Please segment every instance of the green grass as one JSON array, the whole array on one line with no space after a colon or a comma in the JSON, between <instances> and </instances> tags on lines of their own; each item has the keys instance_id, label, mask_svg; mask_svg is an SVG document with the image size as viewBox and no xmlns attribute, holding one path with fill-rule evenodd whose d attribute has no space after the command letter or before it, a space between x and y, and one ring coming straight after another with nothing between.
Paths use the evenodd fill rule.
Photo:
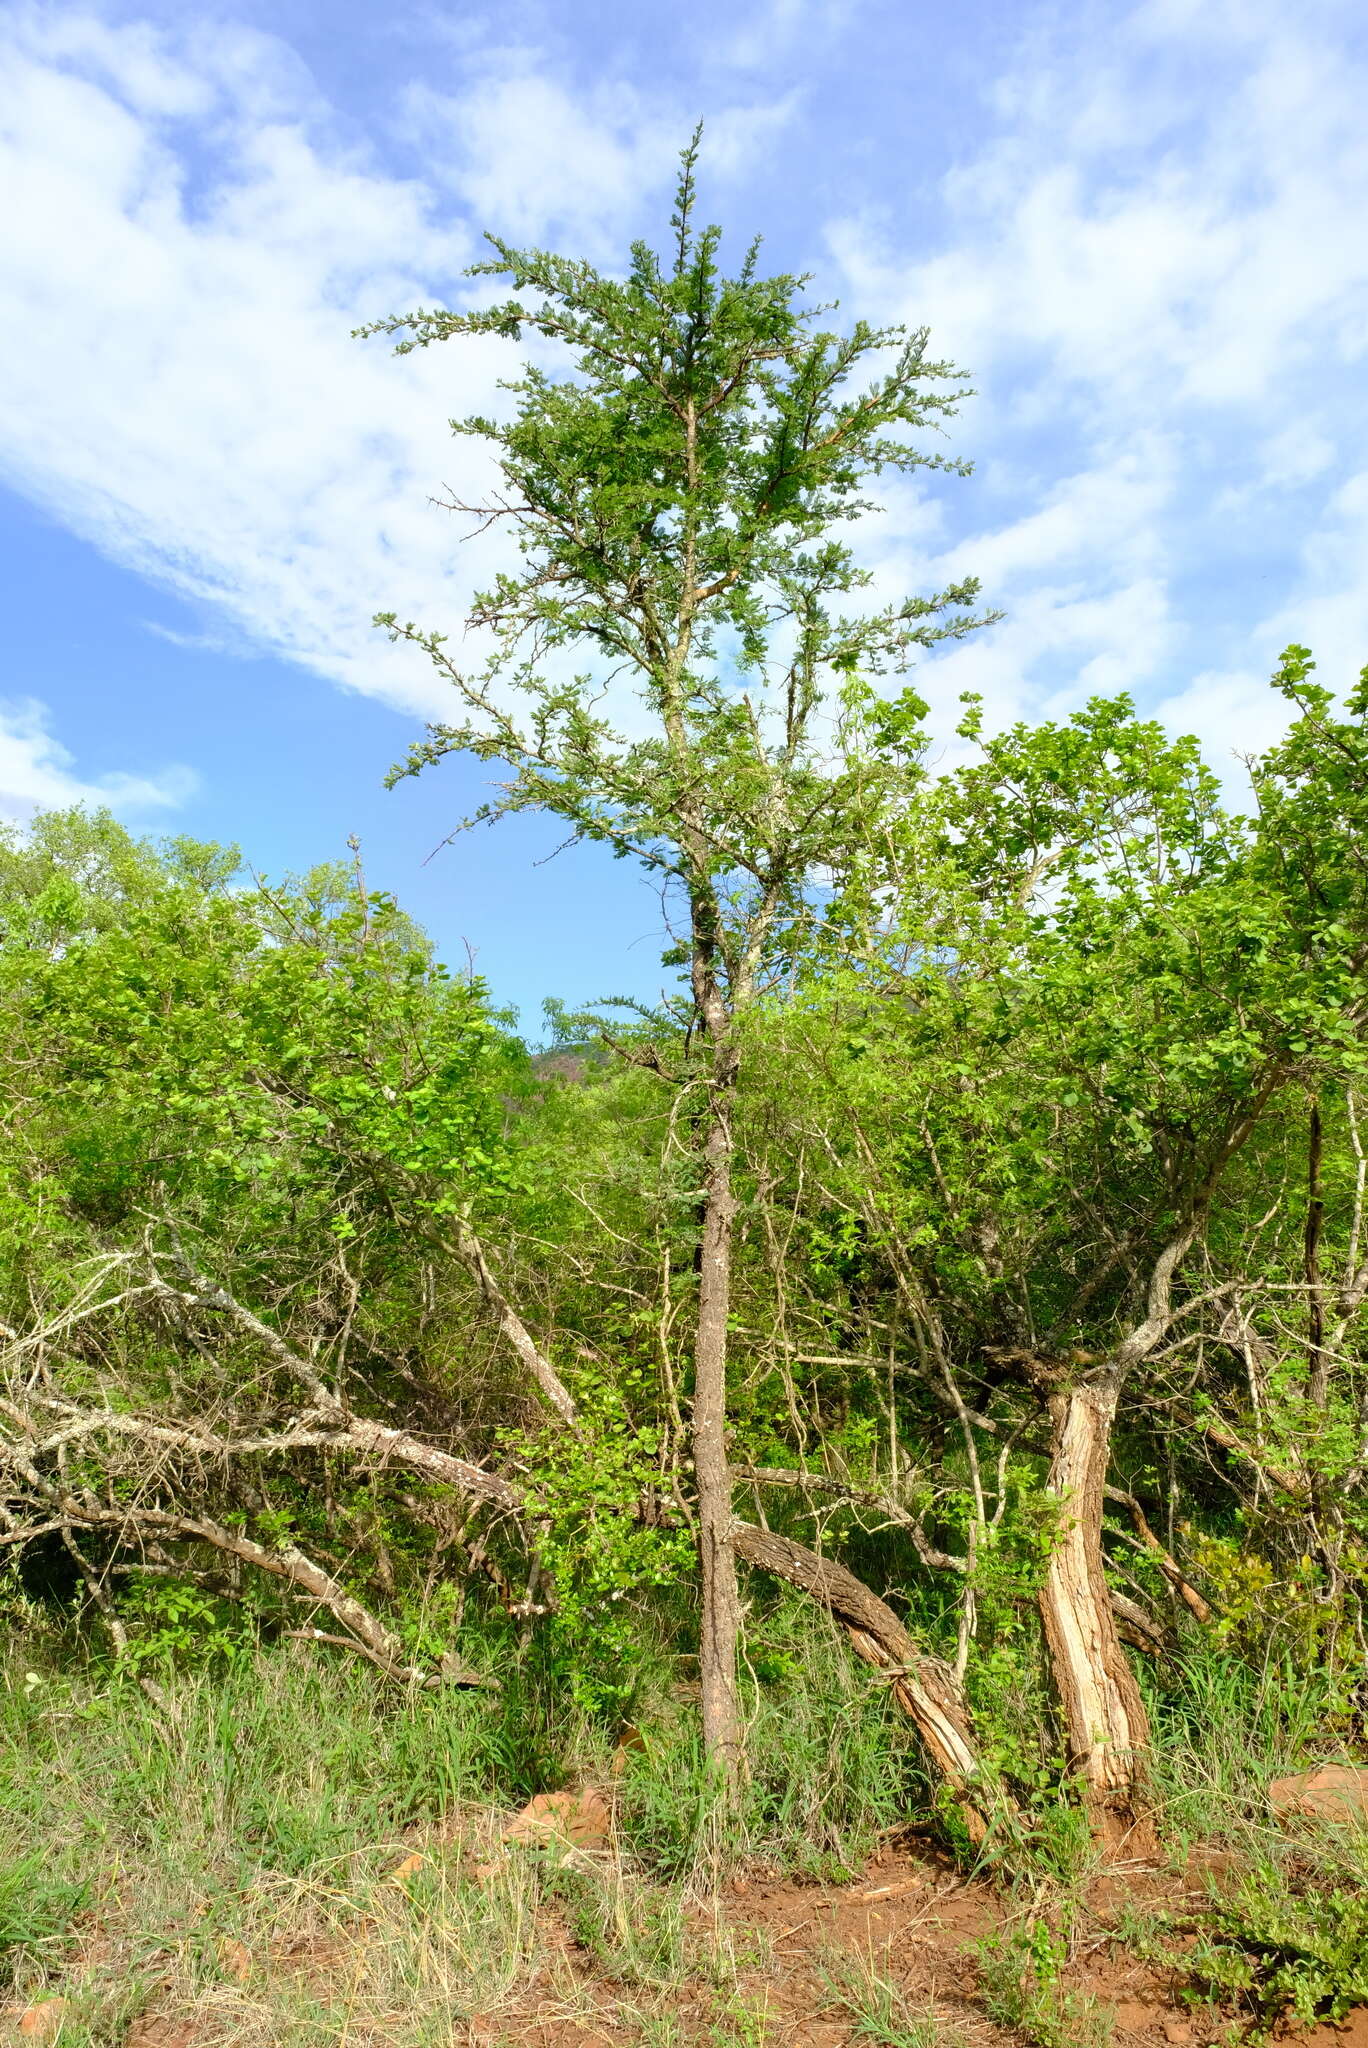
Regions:
<instances>
[{"instance_id":1,"label":"green grass","mask_svg":"<svg viewBox=\"0 0 1368 2048\"><path fill-rule=\"evenodd\" d=\"M619 1805L624 1842L647 1870L662 1878L687 1881L697 1870L715 1868L720 1843L723 1858L759 1858L777 1869L835 1882L858 1869L881 1838L913 1817L932 1818L931 1798L915 1736L887 1694L852 1657L832 1626L796 1603L784 1603L761 1621L750 1644L753 1665L775 1674L766 1680L749 1679L742 1693L747 1722L748 1777L740 1809L720 1828L717 1791L704 1765L695 1711L660 1699L643 1703L643 1747L624 1753Z\"/></svg>"},{"instance_id":2,"label":"green grass","mask_svg":"<svg viewBox=\"0 0 1368 2048\"><path fill-rule=\"evenodd\" d=\"M1271 1781L1344 1752L1345 1718L1340 1688L1325 1674L1290 1657L1271 1660L1260 1670L1198 1637L1185 1646L1185 1654L1166 1691L1151 1699L1155 1744L1154 1792L1165 1834L1176 1847L1197 1842L1223 1842L1256 1854L1278 1830L1270 1822L1266 1792Z\"/></svg>"},{"instance_id":3,"label":"green grass","mask_svg":"<svg viewBox=\"0 0 1368 2048\"><path fill-rule=\"evenodd\" d=\"M845 2015L855 2040L878 2044L878 2048L960 2048L961 2037L938 2020L934 2014L914 2004L896 1980L887 1958L881 1970L871 1953L833 1951L825 1960L823 1976L831 2007Z\"/></svg>"},{"instance_id":4,"label":"green grass","mask_svg":"<svg viewBox=\"0 0 1368 2048\"><path fill-rule=\"evenodd\" d=\"M24 1955L61 1957L74 1916L86 1897L86 1885L53 1875L42 1848L7 1856L0 1868L0 1984L9 1981L14 1959Z\"/></svg>"},{"instance_id":5,"label":"green grass","mask_svg":"<svg viewBox=\"0 0 1368 2048\"><path fill-rule=\"evenodd\" d=\"M244 1656L224 1668L164 1672L158 1701L84 1655L78 1639L36 1632L0 1676L0 1967L12 1976L11 1998L67 1997L63 2041L111 2041L155 1985L163 2005L227 2026L242 2043L353 2038L364 2024L391 2027L397 2044L445 2040L474 2013L494 2014L531 1993L573 2007L584 1987L557 1980L545 1930L562 1927L640 2032L669 2026L669 1990L685 1977L706 1987L719 2048L746 2048L765 2034L765 2014L738 1987L747 1962L716 1929L706 1941L685 1925L684 1906L736 1858L762 1856L777 1868L824 1876L851 1870L915 1798L916 1764L907 1733L825 1627L802 1627L782 1608L767 1624L777 1677L748 1690L752 1773L742 1811L725 1822L697 1742L696 1711L671 1696L672 1667L662 1662L640 1704L643 1747L615 1752L615 1733L570 1709L553 1670L496 1638L478 1646L489 1661L504 1653L499 1694L384 1689L365 1666L290 1643ZM500 1813L566 1781L616 1785L618 1818L613 1857L561 1860L499 1845ZM417 1841L428 1860L400 1885L392 1874ZM246 1956L251 1965L241 1985L229 1964Z\"/></svg>"},{"instance_id":6,"label":"green grass","mask_svg":"<svg viewBox=\"0 0 1368 2048\"><path fill-rule=\"evenodd\" d=\"M63 2043L113 2044L149 2000L244 2045L384 2039L405 2048L447 2041L475 2015L521 2023L531 2006L601 2029L604 2007L649 2048L708 2038L719 2048L757 2048L771 2026L752 1956L739 1954L722 1918L695 1911L733 1861L825 1882L851 1875L881 1838L932 1811L909 1727L821 1619L783 1602L752 1623L746 1702L750 1774L738 1812L726 1812L701 1756L695 1707L677 1697L671 1661L645 1665L632 1746L572 1707L555 1668L496 1625L469 1648L502 1681L499 1693L385 1689L366 1666L291 1643L257 1651L221 1668L164 1672L159 1702L89 1658L79 1638L41 1629L18 1641L0 1675L0 1976L6 2001L65 1996ZM1270 1821L1267 1782L1340 1743L1331 1691L1314 1675L1278 1668L1259 1673L1199 1648L1169 1692L1154 1699L1157 1792L1174 1849L1212 1840L1259 1879L1243 1904L1214 1915L1191 1975L1195 1989L1230 1994L1249 2012L1328 2010L1368 1989L1364 1926L1351 1897L1368 1889L1368 1854L1333 1830ZM1027 1872L1038 1909L979 1953L989 2013L1043 2048L1096 2048L1108 2019L1067 1987L1061 1937L1050 1931L1084 1882L1050 1838ZM613 1786L616 1824L610 1852L564 1856L502 1846L500 1814L566 1782ZM896 2048L944 2042L932 2015L909 2004L892 1969L851 1956L831 1962L827 1992L858 2038ZM698 2014L684 2027L675 2010L683 1983ZM397 1883L394 1872L418 1844L425 1860Z\"/></svg>"},{"instance_id":7,"label":"green grass","mask_svg":"<svg viewBox=\"0 0 1368 2048\"><path fill-rule=\"evenodd\" d=\"M171 1981L176 1999L197 2010L248 1996L225 1977L222 1958L238 1945L252 1957L264 2038L287 2040L343 1995L329 1951L366 1957L358 1999L423 2003L448 2023L527 1974L543 1880L538 1870L505 1858L487 1882L467 1882L455 1851L425 1873L422 1895L389 1882L414 1828L432 1832L449 1820L475 1856L480 1848L464 1818L493 1796L520 1797L528 1769L485 1697L455 1692L388 1695L362 1670L288 1649L245 1661L220 1674L190 1673L164 1681L162 1706L128 1683L50 1666L37 1685L13 1668L0 1686L0 1941L16 1994L34 1999L57 1985L74 1999L62 2039L107 2038L132 1980ZM291 1943L321 1966L291 1972L281 1959Z\"/></svg>"}]
</instances>

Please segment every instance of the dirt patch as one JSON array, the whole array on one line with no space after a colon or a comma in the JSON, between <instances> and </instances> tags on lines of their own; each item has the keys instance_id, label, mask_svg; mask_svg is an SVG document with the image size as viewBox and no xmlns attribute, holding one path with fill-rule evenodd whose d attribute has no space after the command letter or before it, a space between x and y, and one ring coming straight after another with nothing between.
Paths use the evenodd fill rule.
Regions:
<instances>
[{"instance_id":1,"label":"dirt patch","mask_svg":"<svg viewBox=\"0 0 1368 2048\"><path fill-rule=\"evenodd\" d=\"M1342 2026L1321 2025L1301 2037L1301 2048L1368 2048L1368 2008L1361 2008L1348 2016Z\"/></svg>"}]
</instances>

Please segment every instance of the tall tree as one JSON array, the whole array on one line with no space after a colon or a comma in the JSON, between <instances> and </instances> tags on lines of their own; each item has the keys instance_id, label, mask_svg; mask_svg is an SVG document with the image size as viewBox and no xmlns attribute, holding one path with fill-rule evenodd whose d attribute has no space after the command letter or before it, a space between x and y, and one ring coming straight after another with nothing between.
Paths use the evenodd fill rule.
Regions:
<instances>
[{"instance_id":1,"label":"tall tree","mask_svg":"<svg viewBox=\"0 0 1368 2048\"><path fill-rule=\"evenodd\" d=\"M743 1063L738 1022L783 973L813 909L813 882L864 830L890 768L864 747L873 679L905 668L917 650L973 628L974 581L875 608L859 601L869 578L838 529L870 509L865 487L883 470L968 468L917 446L910 436L943 423L966 393L961 375L927 355L927 332L857 323L845 335L825 328L798 275L760 276L755 243L731 278L718 268L720 230L695 225L697 133L683 155L667 257L635 243L625 278L491 237L494 256L471 273L509 278L514 296L477 312L417 311L362 330L401 334L400 351L467 336L535 334L569 353L566 375L530 366L515 385L512 419L467 418L455 430L491 444L504 482L491 503L452 508L511 527L523 560L475 600L468 624L489 634L493 650L481 672L459 667L441 633L382 614L378 622L427 653L461 702L458 721L433 727L402 772L416 772L454 751L509 765L510 774L480 818L534 808L644 864L681 908L680 964L688 968L682 1055L640 1054L689 1096L701 1180L692 1425L701 1568L700 1668L706 1748L730 1779L742 1761L735 1667L740 1619L726 1438L728 1337L735 1218L733 1105ZM638 704L614 723L604 693L630 677Z\"/></svg>"}]
</instances>

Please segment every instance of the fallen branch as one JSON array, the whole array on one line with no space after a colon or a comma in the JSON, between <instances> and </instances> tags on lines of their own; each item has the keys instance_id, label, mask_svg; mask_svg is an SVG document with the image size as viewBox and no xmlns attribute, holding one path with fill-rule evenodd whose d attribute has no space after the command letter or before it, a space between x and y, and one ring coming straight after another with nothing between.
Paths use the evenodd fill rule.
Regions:
<instances>
[{"instance_id":1,"label":"fallen branch","mask_svg":"<svg viewBox=\"0 0 1368 2048\"><path fill-rule=\"evenodd\" d=\"M1126 1641L1146 1655L1166 1657L1172 1655L1173 1645L1166 1631L1141 1605L1128 1596L1113 1589L1110 1594L1110 1604L1118 1625L1118 1631Z\"/></svg>"},{"instance_id":2,"label":"fallen branch","mask_svg":"<svg viewBox=\"0 0 1368 2048\"><path fill-rule=\"evenodd\" d=\"M1186 1578L1181 1569L1149 1525L1142 1506L1136 1497L1124 1489L1108 1484L1104 1490L1105 1498L1126 1508L1142 1546L1154 1559L1160 1571L1182 1600L1197 1621L1206 1626L1213 1618L1213 1611L1208 1603Z\"/></svg>"}]
</instances>

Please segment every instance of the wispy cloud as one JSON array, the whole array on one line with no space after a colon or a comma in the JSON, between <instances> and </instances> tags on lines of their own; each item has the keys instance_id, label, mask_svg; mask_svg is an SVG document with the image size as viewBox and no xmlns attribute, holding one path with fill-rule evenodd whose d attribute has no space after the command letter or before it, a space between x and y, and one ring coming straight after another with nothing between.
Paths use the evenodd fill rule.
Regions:
<instances>
[{"instance_id":1,"label":"wispy cloud","mask_svg":"<svg viewBox=\"0 0 1368 2048\"><path fill-rule=\"evenodd\" d=\"M881 585L922 585L974 567L1008 620L937 665L937 695L979 688L997 717L1123 685L1204 727L1227 752L1264 712L1260 676L1284 637L1319 640L1325 674L1368 655L1368 487L1344 452L1368 424L1361 370L1368 339L1368 80L1330 0L1294 14L1284 0L1147 0L1090 33L1091 11L1005 14L998 78L985 81L983 132L931 181L908 136L879 138L877 192L827 229L848 308L931 321L938 345L972 366L982 389L955 440L990 452L973 484L943 493L894 492L895 517L868 532ZM271 648L347 686L426 711L446 701L416 663L371 634L377 607L450 626L499 543L469 542L428 501L457 466L464 496L480 490L477 455L440 438L448 415L497 405L512 354L495 342L393 357L348 339L351 326L388 311L457 295L483 225L611 258L665 189L688 114L669 89L602 70L581 90L534 47L502 47L467 24L455 89L414 83L375 118L403 126L412 176L334 112L284 42L226 21L168 30L42 6L7 15L0 37L0 200L10 243L0 285L0 462L12 481L113 557L201 602L209 633ZM727 22L736 87L710 123L720 169L739 179L767 153L793 147L794 94L761 95L753 70L767 47L859 35L878 0L760 0ZM939 219L898 214L899 194L931 190Z\"/></svg>"},{"instance_id":2,"label":"wispy cloud","mask_svg":"<svg viewBox=\"0 0 1368 2048\"><path fill-rule=\"evenodd\" d=\"M32 699L0 702L0 818L24 823L37 810L83 804L93 807L107 806L123 815L176 807L191 798L197 782L188 768L171 767L156 775L113 774L90 780L80 777L71 753L49 731L47 707Z\"/></svg>"},{"instance_id":3,"label":"wispy cloud","mask_svg":"<svg viewBox=\"0 0 1368 2048\"><path fill-rule=\"evenodd\" d=\"M932 323L938 346L972 367L982 393L966 416L964 438L991 451L972 499L949 505L956 540L936 557L917 550L927 570L977 568L1009 619L991 635L946 657L938 683L983 689L998 716L1123 683L1202 729L1219 755L1247 747L1274 715L1262 677L1288 637L1320 640L1327 679L1344 680L1368 653L1368 516L1352 465L1368 424L1362 365L1368 341L1368 149L1368 68L1350 49L1345 11L1319 6L1309 18L1266 0L1237 10L1164 1L1109 19L1106 41L1040 30L990 96L1002 129L943 180L940 247L912 253L898 221L869 212L833 225L830 245L861 308L901 304L908 319Z\"/></svg>"},{"instance_id":4,"label":"wispy cloud","mask_svg":"<svg viewBox=\"0 0 1368 2048\"><path fill-rule=\"evenodd\" d=\"M483 252L472 222L488 219L517 236L588 238L617 253L633 209L670 177L684 124L678 111L614 89L578 101L521 52L471 59L460 94L410 93L404 116L428 168L422 180L397 176L376 157L347 144L290 52L276 40L230 24L173 34L37 9L12 16L0 36L0 208L13 230L0 290L0 463L13 482L110 555L218 612L236 632L350 686L422 711L448 701L409 654L390 649L368 624L377 608L448 626L489 570L498 540L461 544L461 529L429 502L458 464L465 496L484 480L477 450L443 441L449 415L494 408L516 357L496 340L395 359L382 344L351 341L351 327L394 310L460 298L462 267Z\"/></svg>"},{"instance_id":5,"label":"wispy cloud","mask_svg":"<svg viewBox=\"0 0 1368 2048\"><path fill-rule=\"evenodd\" d=\"M405 692L409 676L368 644L366 619L382 602L432 601L449 573L450 531L428 514L424 494L438 457L432 430L448 410L436 361L419 357L399 366L347 339L351 323L443 289L470 252L463 230L434 220L430 195L319 138L287 53L267 39L230 28L188 42L41 14L16 28L1 61L0 205L10 225L0 366L0 454L12 479L115 558L222 611L248 636L358 687ZM473 377L486 390L497 372L487 353Z\"/></svg>"}]
</instances>

